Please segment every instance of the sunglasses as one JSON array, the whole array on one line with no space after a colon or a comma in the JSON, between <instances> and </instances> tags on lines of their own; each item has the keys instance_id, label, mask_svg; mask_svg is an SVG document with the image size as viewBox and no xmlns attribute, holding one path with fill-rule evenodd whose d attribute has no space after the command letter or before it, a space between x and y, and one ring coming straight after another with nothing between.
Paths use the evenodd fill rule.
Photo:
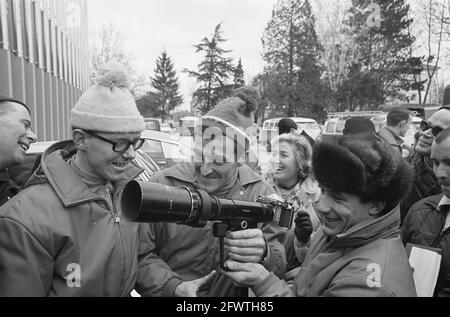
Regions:
<instances>
[{"instance_id":1,"label":"sunglasses","mask_svg":"<svg viewBox=\"0 0 450 317\"><path fill-rule=\"evenodd\" d=\"M123 153L127 152L130 146L134 146L133 147L135 151L140 149L143 145L145 141L145 139L139 138L137 138L132 141L131 141L127 139L120 139L117 141L115 141L99 135L91 131L84 131L88 134L113 145L113 150L114 152L123 154Z\"/></svg>"},{"instance_id":2,"label":"sunglasses","mask_svg":"<svg viewBox=\"0 0 450 317\"><path fill-rule=\"evenodd\" d=\"M422 120L420 124L420 130L424 132L427 131L431 129L432 135L436 138L438 134L444 130L444 129L438 126L432 125L430 122Z\"/></svg>"}]
</instances>

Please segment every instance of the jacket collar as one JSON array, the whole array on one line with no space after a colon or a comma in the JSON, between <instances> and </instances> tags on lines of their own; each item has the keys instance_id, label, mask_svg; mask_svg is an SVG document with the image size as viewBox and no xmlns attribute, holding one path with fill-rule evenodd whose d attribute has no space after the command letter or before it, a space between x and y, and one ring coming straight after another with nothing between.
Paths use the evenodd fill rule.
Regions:
<instances>
[{"instance_id":1,"label":"jacket collar","mask_svg":"<svg viewBox=\"0 0 450 317\"><path fill-rule=\"evenodd\" d=\"M327 247L332 248L353 248L365 245L376 240L381 239L391 238L399 236L400 230L400 209L398 205L397 207L385 215L370 221L364 222L353 227L346 232L335 237L328 243Z\"/></svg>"},{"instance_id":2,"label":"jacket collar","mask_svg":"<svg viewBox=\"0 0 450 317\"><path fill-rule=\"evenodd\" d=\"M444 194L442 193L438 195L437 195L427 198L424 202L424 204L430 207L434 210L436 210L440 211L439 204L444 196Z\"/></svg>"},{"instance_id":3,"label":"jacket collar","mask_svg":"<svg viewBox=\"0 0 450 317\"><path fill-rule=\"evenodd\" d=\"M35 184L49 182L56 194L66 208L68 208L94 201L104 201L104 199L92 192L71 167L67 164L67 159L73 156L76 152L76 148L72 141L57 142L44 152L42 156L40 168L35 173L30 181L28 186ZM137 177L143 170L133 163L125 172L125 180L116 184L116 188L121 188L129 181Z\"/></svg>"},{"instance_id":4,"label":"jacket collar","mask_svg":"<svg viewBox=\"0 0 450 317\"><path fill-rule=\"evenodd\" d=\"M173 178L182 182L189 183L191 184L195 182L195 164L191 162L182 162L171 167L165 170L164 173L166 177ZM249 167L245 164L241 165L243 166L238 167L238 177L239 181L242 186L246 186L250 184L255 183L262 180L261 176L257 174Z\"/></svg>"}]
</instances>

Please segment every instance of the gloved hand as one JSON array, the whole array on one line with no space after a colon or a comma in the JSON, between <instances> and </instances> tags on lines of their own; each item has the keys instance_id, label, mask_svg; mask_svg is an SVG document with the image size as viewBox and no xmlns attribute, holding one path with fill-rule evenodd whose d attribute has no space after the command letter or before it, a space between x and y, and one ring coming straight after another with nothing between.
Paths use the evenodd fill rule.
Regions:
<instances>
[{"instance_id":1,"label":"gloved hand","mask_svg":"<svg viewBox=\"0 0 450 317\"><path fill-rule=\"evenodd\" d=\"M313 228L312 223L310 217L308 213L303 211L299 211L294 221L295 222L295 226L294 233L298 241L302 243L306 243L308 242L313 231Z\"/></svg>"}]
</instances>

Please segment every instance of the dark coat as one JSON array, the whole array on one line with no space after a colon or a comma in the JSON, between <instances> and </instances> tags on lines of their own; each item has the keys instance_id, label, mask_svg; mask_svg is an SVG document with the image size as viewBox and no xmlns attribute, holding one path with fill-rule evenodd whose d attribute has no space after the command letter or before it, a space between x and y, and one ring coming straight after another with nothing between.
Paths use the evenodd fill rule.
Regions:
<instances>
[{"instance_id":1,"label":"dark coat","mask_svg":"<svg viewBox=\"0 0 450 317\"><path fill-rule=\"evenodd\" d=\"M441 188L434 174L433 169L430 161L428 163L429 157L425 157L415 152L410 162L415 174L412 188L409 194L405 200L401 204L401 218L403 222L408 212L415 203L421 200L434 195L441 193Z\"/></svg>"},{"instance_id":2,"label":"dark coat","mask_svg":"<svg viewBox=\"0 0 450 317\"><path fill-rule=\"evenodd\" d=\"M20 190L19 186L14 183L10 178L6 169L5 171L1 172L0 173L0 206L7 202L10 199L16 195Z\"/></svg>"},{"instance_id":3,"label":"dark coat","mask_svg":"<svg viewBox=\"0 0 450 317\"><path fill-rule=\"evenodd\" d=\"M401 230L402 239L404 244L410 243L442 249L442 255L441 266L435 291L435 296L450 296L450 228L442 233L449 208L438 209L438 205L444 194L439 194L420 201L413 206L408 213Z\"/></svg>"}]
</instances>

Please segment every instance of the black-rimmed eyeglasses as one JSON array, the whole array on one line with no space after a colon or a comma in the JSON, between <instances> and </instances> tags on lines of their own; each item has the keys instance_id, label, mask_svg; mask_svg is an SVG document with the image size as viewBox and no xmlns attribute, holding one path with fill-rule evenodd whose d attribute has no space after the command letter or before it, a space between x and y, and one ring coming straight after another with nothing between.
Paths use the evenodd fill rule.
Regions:
<instances>
[{"instance_id":1,"label":"black-rimmed eyeglasses","mask_svg":"<svg viewBox=\"0 0 450 317\"><path fill-rule=\"evenodd\" d=\"M431 128L432 135L436 138L438 134L444 130L444 129L438 126L436 126L427 121L423 120L420 123L420 130L424 132L430 130Z\"/></svg>"},{"instance_id":2,"label":"black-rimmed eyeglasses","mask_svg":"<svg viewBox=\"0 0 450 317\"><path fill-rule=\"evenodd\" d=\"M124 153L128 150L130 146L134 146L133 147L135 151L140 149L143 145L145 141L145 139L139 138L137 138L132 141L129 140L124 138L116 141L102 136L94 132L85 130L86 133L108 143L112 144L113 146L113 151L119 153L123 154Z\"/></svg>"}]
</instances>

